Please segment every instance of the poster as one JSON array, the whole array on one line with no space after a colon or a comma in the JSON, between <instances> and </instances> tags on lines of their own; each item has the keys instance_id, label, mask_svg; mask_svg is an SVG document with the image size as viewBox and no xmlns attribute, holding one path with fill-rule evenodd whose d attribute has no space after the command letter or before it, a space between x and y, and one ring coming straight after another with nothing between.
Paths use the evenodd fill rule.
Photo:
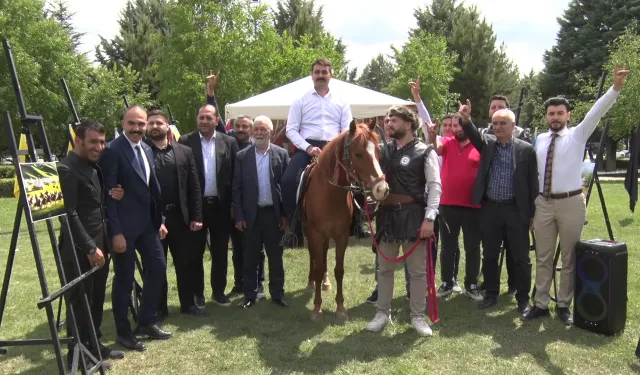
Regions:
<instances>
[{"instance_id":1,"label":"poster","mask_svg":"<svg viewBox=\"0 0 640 375\"><path fill-rule=\"evenodd\" d=\"M593 178L595 163L585 161L584 163L583 161L582 176L581 174L582 180L582 186L583 192L586 197L588 189L588 188Z\"/></svg>"},{"instance_id":2,"label":"poster","mask_svg":"<svg viewBox=\"0 0 640 375\"><path fill-rule=\"evenodd\" d=\"M40 162L38 163L19 163L29 210L31 214L33 222L55 217L65 213L64 203L55 162Z\"/></svg>"}]
</instances>

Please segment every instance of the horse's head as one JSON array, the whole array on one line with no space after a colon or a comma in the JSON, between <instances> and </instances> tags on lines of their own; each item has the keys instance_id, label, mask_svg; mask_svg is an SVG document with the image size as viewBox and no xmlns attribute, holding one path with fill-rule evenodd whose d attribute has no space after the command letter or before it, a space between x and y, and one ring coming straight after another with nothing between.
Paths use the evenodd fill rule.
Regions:
<instances>
[{"instance_id":1,"label":"horse's head","mask_svg":"<svg viewBox=\"0 0 640 375\"><path fill-rule=\"evenodd\" d=\"M348 174L354 174L361 183L370 191L373 198L377 201L382 201L389 195L389 187L386 181L378 160L379 160L380 151L378 146L380 141L378 136L374 130L375 124L375 120L369 124L356 124L354 119L350 125L349 131L345 134L345 139L342 159L350 173Z\"/></svg>"}]
</instances>

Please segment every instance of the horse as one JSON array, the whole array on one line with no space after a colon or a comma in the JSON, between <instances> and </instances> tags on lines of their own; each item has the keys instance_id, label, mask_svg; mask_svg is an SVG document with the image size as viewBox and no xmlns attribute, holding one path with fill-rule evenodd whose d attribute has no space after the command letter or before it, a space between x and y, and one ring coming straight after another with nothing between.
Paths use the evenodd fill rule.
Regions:
<instances>
[{"instance_id":1,"label":"horse","mask_svg":"<svg viewBox=\"0 0 640 375\"><path fill-rule=\"evenodd\" d=\"M310 260L309 285L314 284L315 288L314 309L312 313L312 320L320 319L322 302L321 285L327 269L327 256L330 238L334 240L336 251L336 265L334 270L337 286L336 302L337 306L336 312L339 317L348 318L345 310L342 284L344 273L344 258L350 235L350 226L354 208L352 195L354 191L364 191L376 201L382 201L389 195L389 189L379 163L379 137L374 130L375 122L368 124L357 124L353 120L348 129L326 145L315 161L305 171L301 180L305 189L298 198L302 209L302 227L307 240Z\"/></svg>"}]
</instances>

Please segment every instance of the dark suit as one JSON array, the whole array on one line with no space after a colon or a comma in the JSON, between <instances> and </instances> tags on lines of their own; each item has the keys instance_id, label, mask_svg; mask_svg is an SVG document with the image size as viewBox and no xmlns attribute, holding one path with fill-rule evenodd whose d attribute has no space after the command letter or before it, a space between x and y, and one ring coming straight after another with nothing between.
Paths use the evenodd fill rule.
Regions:
<instances>
[{"instance_id":1,"label":"dark suit","mask_svg":"<svg viewBox=\"0 0 640 375\"><path fill-rule=\"evenodd\" d=\"M202 222L202 198L195 162L192 151L189 147L171 141L165 149L159 151L149 139L148 143L153 151L156 170L163 195L162 207L168 234L162 242L165 260L167 259L167 253L170 249L174 264L181 311L187 311L194 303L195 286L192 281L191 274L197 266L194 248L196 244L197 235L190 230L190 222ZM166 315L168 314L167 298L168 290L168 284L165 276L162 293L159 303L159 311ZM164 164L164 160L169 160L169 164ZM165 187L163 183L174 185ZM167 192L171 192L171 196L167 198Z\"/></svg>"},{"instance_id":2,"label":"dark suit","mask_svg":"<svg viewBox=\"0 0 640 375\"><path fill-rule=\"evenodd\" d=\"M271 200L272 205L259 206L259 185L258 170L256 164L256 145L246 148L238 153L235 162L235 172L233 182L233 204L236 222L246 221L244 232L244 291L246 299L255 299L258 291L257 278L257 269L263 247L265 248L268 259L269 275L269 288L272 299L282 299L284 295L283 247L280 243L284 232L279 229L280 220L287 217L282 203L281 180L290 160L287 151L280 147L272 144L268 150L269 158L268 170Z\"/></svg>"},{"instance_id":3,"label":"dark suit","mask_svg":"<svg viewBox=\"0 0 640 375\"><path fill-rule=\"evenodd\" d=\"M151 148L142 141L140 146L148 162L149 168L149 176L148 185L133 149L126 136L121 136L109 143L100 160L100 165L104 173L105 187L107 191L119 184L127 191L120 202L107 198L108 233L110 239L119 234L123 234L126 241L126 252L113 254L115 277L114 275L112 295L114 319L118 336L127 337L133 335L128 318L128 307L134 280L136 248L140 254L144 268L142 304L138 312L138 326L154 324L154 319L166 272L166 266L158 231L163 222L160 189L155 173Z\"/></svg>"},{"instance_id":4,"label":"dark suit","mask_svg":"<svg viewBox=\"0 0 640 375\"><path fill-rule=\"evenodd\" d=\"M60 245L63 268L68 282L80 276L74 266L74 253L76 254L80 268L80 273L85 273L92 268L87 256L97 249L101 250L105 258L105 265L90 276L83 282L84 292L89 300L91 315L98 340L102 336L101 327L106 288L106 282L109 271L109 245L106 239L106 218L104 210L105 191L103 187L103 178L99 167L71 151L58 165L58 170L61 188L65 202L65 209L75 247L73 250L66 230L61 230L60 237ZM70 298L70 302L75 315L81 342L89 345L90 319L82 305L83 299L83 287L74 288ZM69 337L73 335L70 328L70 324L66 324ZM70 322L70 311L67 309L67 321Z\"/></svg>"},{"instance_id":5,"label":"dark suit","mask_svg":"<svg viewBox=\"0 0 640 375\"><path fill-rule=\"evenodd\" d=\"M534 215L534 201L539 192L538 182L537 161L535 151L531 145L513 137L511 147L511 153L513 161L513 199L498 202L488 198L487 193L488 185L496 154L497 140L495 136L480 133L473 123L461 124L472 145L480 152L480 164L472 194L472 203L477 204L482 203L481 220L481 225L483 248L483 272L487 297L496 297L499 290L499 277L498 260L503 237L507 236L515 266L516 284L517 291L516 298L519 302L528 301L531 284L531 266L529 256L529 239L528 234L529 224Z\"/></svg>"},{"instance_id":6,"label":"dark suit","mask_svg":"<svg viewBox=\"0 0 640 375\"><path fill-rule=\"evenodd\" d=\"M198 232L196 250L200 265L191 271L196 291L196 296L202 297L204 293L204 272L202 263L206 242L206 234L208 229L210 238L210 250L212 259L211 278L211 284L214 296L224 296L227 279L228 257L228 244L231 226L231 188L235 156L238 151L238 143L234 138L216 131L215 136L216 179L217 197L203 197L203 230ZM192 149L198 174L199 181L203 196L205 193L205 175L203 155L200 133L196 131L180 137L180 143Z\"/></svg>"}]
</instances>

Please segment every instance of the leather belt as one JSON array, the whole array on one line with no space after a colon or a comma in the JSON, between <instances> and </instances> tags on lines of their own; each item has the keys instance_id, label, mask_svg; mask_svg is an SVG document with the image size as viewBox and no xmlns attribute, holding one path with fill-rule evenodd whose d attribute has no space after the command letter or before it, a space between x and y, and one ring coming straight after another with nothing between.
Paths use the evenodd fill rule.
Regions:
<instances>
[{"instance_id":1,"label":"leather belt","mask_svg":"<svg viewBox=\"0 0 640 375\"><path fill-rule=\"evenodd\" d=\"M211 204L217 204L218 202L218 197L216 196L204 196L203 199L204 203Z\"/></svg>"},{"instance_id":2,"label":"leather belt","mask_svg":"<svg viewBox=\"0 0 640 375\"><path fill-rule=\"evenodd\" d=\"M321 149L325 147L328 142L328 141L319 140L309 139L305 139L305 141L314 147L317 147Z\"/></svg>"},{"instance_id":3,"label":"leather belt","mask_svg":"<svg viewBox=\"0 0 640 375\"><path fill-rule=\"evenodd\" d=\"M564 199L578 195L582 193L584 191L581 189L563 193L553 193L545 195L545 193L540 193L540 195L546 198L559 199Z\"/></svg>"},{"instance_id":4,"label":"leather belt","mask_svg":"<svg viewBox=\"0 0 640 375\"><path fill-rule=\"evenodd\" d=\"M400 204L415 203L416 201L414 197L406 195L396 194L392 193L388 195L386 199L381 202L380 203L381 206L394 205Z\"/></svg>"},{"instance_id":5,"label":"leather belt","mask_svg":"<svg viewBox=\"0 0 640 375\"><path fill-rule=\"evenodd\" d=\"M513 199L501 200L497 200L486 197L485 200L488 202L496 204L511 205L516 204L516 202L515 198Z\"/></svg>"}]
</instances>

